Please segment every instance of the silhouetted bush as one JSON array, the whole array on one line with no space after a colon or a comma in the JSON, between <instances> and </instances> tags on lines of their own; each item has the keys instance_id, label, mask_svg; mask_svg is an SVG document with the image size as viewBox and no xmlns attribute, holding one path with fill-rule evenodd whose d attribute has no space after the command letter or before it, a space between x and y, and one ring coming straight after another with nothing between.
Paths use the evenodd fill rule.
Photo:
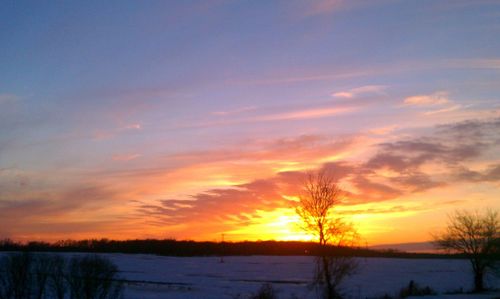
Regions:
<instances>
[{"instance_id":1,"label":"silhouetted bush","mask_svg":"<svg viewBox=\"0 0 500 299\"><path fill-rule=\"evenodd\" d=\"M88 255L90 256L77 257L73 257L70 262L68 271L69 271L67 279L69 284L71 299L108 299L121 298L123 284L117 278L118 269L110 260L96 255Z\"/></svg>"},{"instance_id":2,"label":"silhouetted bush","mask_svg":"<svg viewBox=\"0 0 500 299\"><path fill-rule=\"evenodd\" d=\"M435 295L436 293L435 291L428 286L424 287L421 287L416 283L412 280L411 280L408 285L408 286L402 289L401 289L399 294L400 298L405 298L411 296L418 296Z\"/></svg>"},{"instance_id":3,"label":"silhouetted bush","mask_svg":"<svg viewBox=\"0 0 500 299\"><path fill-rule=\"evenodd\" d=\"M267 283L266 283L262 285L258 292L250 297L250 299L276 299L278 298L274 289L271 284Z\"/></svg>"},{"instance_id":4,"label":"silhouetted bush","mask_svg":"<svg viewBox=\"0 0 500 299\"><path fill-rule=\"evenodd\" d=\"M369 297L372 299L399 299L406 298L410 296L419 296L436 295L436 292L434 290L427 286L425 287L421 287L412 280L411 280L407 286L403 288L395 295L391 295L387 293L381 296L373 297Z\"/></svg>"}]
</instances>

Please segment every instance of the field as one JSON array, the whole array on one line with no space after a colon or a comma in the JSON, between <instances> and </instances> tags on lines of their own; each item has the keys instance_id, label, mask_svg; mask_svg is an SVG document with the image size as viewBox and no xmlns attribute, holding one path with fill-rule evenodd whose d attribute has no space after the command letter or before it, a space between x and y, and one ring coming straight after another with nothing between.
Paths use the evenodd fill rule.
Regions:
<instances>
[{"instance_id":1,"label":"field","mask_svg":"<svg viewBox=\"0 0 500 299\"><path fill-rule=\"evenodd\" d=\"M271 284L280 299L303 298L318 298L315 290L311 286L314 270L314 257L300 256L228 256L223 258L217 257L175 257L144 254L100 254L119 266L119 278L125 282L124 299L245 299L256 293L263 284ZM390 258L357 258L359 269L356 274L345 280L342 289L347 298L353 299L362 298L379 298L386 294L395 295L412 280L421 287L428 286L440 294L436 298L443 298L443 293L471 290L472 277L468 261L455 259L412 259ZM455 295L451 298L498 298L500 292L492 295ZM499 288L500 278L487 277L487 286ZM68 258L85 253L58 253Z\"/></svg>"},{"instance_id":2,"label":"field","mask_svg":"<svg viewBox=\"0 0 500 299\"><path fill-rule=\"evenodd\" d=\"M271 283L278 292L279 298L315 298L315 292L308 287L313 275L313 258L309 257L258 256L238 257L224 257L223 264L218 257L193 257L185 258L142 255L110 254L106 255L119 266L123 277L134 282L127 285L125 297L130 299L139 298L178 298L188 299L195 298L216 299L245 297L254 292L264 283ZM453 291L470 289L472 279L468 262L464 260L359 258L360 268L357 274L346 280L344 289L349 298L365 298L380 296L386 293L393 295L412 280L422 286L428 286L440 293ZM486 280L489 286L500 286L500 280L490 277Z\"/></svg>"}]
</instances>

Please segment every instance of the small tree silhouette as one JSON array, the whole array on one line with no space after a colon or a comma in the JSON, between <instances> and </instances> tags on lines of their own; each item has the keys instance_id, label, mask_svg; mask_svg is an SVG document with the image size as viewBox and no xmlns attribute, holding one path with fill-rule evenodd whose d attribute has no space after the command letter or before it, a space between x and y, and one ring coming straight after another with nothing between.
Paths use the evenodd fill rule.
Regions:
<instances>
[{"instance_id":1,"label":"small tree silhouette","mask_svg":"<svg viewBox=\"0 0 500 299\"><path fill-rule=\"evenodd\" d=\"M354 228L340 217L333 214L333 209L340 203L342 191L338 186L333 177L324 171L308 173L296 212L301 218L304 230L315 235L320 246L320 257L318 257L316 270L315 281L318 285L323 286L323 297L329 299L340 298L342 297L339 291L339 286L344 278L354 273L357 268L357 263L352 257L333 255L329 251L329 245L333 245L338 247L354 245L357 235Z\"/></svg>"},{"instance_id":2,"label":"small tree silhouette","mask_svg":"<svg viewBox=\"0 0 500 299\"><path fill-rule=\"evenodd\" d=\"M122 283L117 280L117 275L118 269L109 259L95 255L87 255L89 256L77 257L73 257L69 264L69 274L67 278L69 283L71 299L93 299L97 298L102 299L111 299L120 298L122 294Z\"/></svg>"},{"instance_id":3,"label":"small tree silhouette","mask_svg":"<svg viewBox=\"0 0 500 299\"><path fill-rule=\"evenodd\" d=\"M20 253L10 254L2 258L0 262L0 268L3 272L0 279L0 299L29 299L32 293L33 285L32 277L30 273L33 266L33 258L32 254L26 252L24 253Z\"/></svg>"},{"instance_id":4,"label":"small tree silhouette","mask_svg":"<svg viewBox=\"0 0 500 299\"><path fill-rule=\"evenodd\" d=\"M66 265L66 260L62 257L58 255L51 255L50 258L50 262L48 268L49 277L48 284L48 289L53 298L60 299L64 299L67 289L65 273Z\"/></svg>"},{"instance_id":5,"label":"small tree silhouette","mask_svg":"<svg viewBox=\"0 0 500 299\"><path fill-rule=\"evenodd\" d=\"M434 235L434 244L439 248L464 254L470 261L474 275L474 291L479 292L484 291L484 277L487 272L498 270L500 262L500 223L498 211L488 210L482 214L477 212L457 211L454 215L450 216L446 230L440 234Z\"/></svg>"}]
</instances>

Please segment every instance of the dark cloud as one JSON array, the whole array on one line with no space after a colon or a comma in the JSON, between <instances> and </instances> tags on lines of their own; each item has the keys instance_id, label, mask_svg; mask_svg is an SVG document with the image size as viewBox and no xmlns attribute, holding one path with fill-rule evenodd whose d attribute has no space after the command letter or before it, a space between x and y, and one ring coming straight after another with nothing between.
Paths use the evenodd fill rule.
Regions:
<instances>
[{"instance_id":1,"label":"dark cloud","mask_svg":"<svg viewBox=\"0 0 500 299\"><path fill-rule=\"evenodd\" d=\"M396 198L402 195L403 191L394 188L388 184L380 183L371 181L370 179L362 175L357 175L352 181L357 189L359 193L350 195L355 199L354 203L373 202L387 200Z\"/></svg>"},{"instance_id":2,"label":"dark cloud","mask_svg":"<svg viewBox=\"0 0 500 299\"><path fill-rule=\"evenodd\" d=\"M442 186L446 183L442 182L438 182L433 180L430 175L425 174L421 172L414 172L412 173L406 173L394 179L397 184L407 187L410 192L419 192L423 191L440 186Z\"/></svg>"},{"instance_id":3,"label":"dark cloud","mask_svg":"<svg viewBox=\"0 0 500 299\"><path fill-rule=\"evenodd\" d=\"M418 192L437 187L447 183L454 178L464 181L490 181L496 178L495 168L493 167L484 173L473 172L463 165L469 162L482 159L485 154L498 148L500 137L500 119L480 121L467 121L448 125L438 126L432 135L388 143L379 144L377 153L362 166L365 173L375 173L379 170L387 169L395 172L396 176L391 182L393 188L402 187L411 192ZM430 164L440 168L442 173L446 173L446 182L440 181L431 173L426 173L421 169Z\"/></svg>"},{"instance_id":4,"label":"dark cloud","mask_svg":"<svg viewBox=\"0 0 500 299\"><path fill-rule=\"evenodd\" d=\"M459 181L472 182L496 182L500 181L500 164L492 164L485 169L481 171L473 171L466 167L462 166L457 168L453 178Z\"/></svg>"}]
</instances>

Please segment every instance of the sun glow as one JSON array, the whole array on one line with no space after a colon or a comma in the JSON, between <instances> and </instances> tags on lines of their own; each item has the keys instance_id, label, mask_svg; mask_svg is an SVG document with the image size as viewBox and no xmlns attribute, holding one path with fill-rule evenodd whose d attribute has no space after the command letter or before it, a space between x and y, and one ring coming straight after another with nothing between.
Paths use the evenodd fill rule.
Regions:
<instances>
[{"instance_id":1,"label":"sun glow","mask_svg":"<svg viewBox=\"0 0 500 299\"><path fill-rule=\"evenodd\" d=\"M398 236L402 238L400 230L394 228L418 214L418 208L410 205L404 206L394 206L394 204L383 203L373 204L365 204L350 206L337 206L332 213L344 219L347 223L351 223L361 238L356 242L361 246L367 244L372 245L386 243L391 240L386 240L387 236ZM250 224L227 231L225 233L229 240L234 241L248 240L309 241L315 241L315 236L305 231L301 226L301 220L293 208L280 208L270 211L259 210L254 214L248 217L252 219ZM297 197L287 196L286 199L296 201Z\"/></svg>"},{"instance_id":2,"label":"sun glow","mask_svg":"<svg viewBox=\"0 0 500 299\"><path fill-rule=\"evenodd\" d=\"M252 224L238 229L226 232L228 236L235 239L270 240L287 241L291 240L302 241L309 241L313 240L314 236L304 231L300 226L300 219L299 217L292 208L280 208L272 211L257 211Z\"/></svg>"}]
</instances>

